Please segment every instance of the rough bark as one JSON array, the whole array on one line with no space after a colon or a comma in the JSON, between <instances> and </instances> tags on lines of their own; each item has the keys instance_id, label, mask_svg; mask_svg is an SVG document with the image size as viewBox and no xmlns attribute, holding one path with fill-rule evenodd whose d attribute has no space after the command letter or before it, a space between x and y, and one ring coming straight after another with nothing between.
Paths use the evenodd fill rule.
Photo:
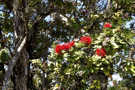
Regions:
<instances>
[{"instance_id":1,"label":"rough bark","mask_svg":"<svg viewBox=\"0 0 135 90\"><path fill-rule=\"evenodd\" d=\"M14 0L13 5L14 21L14 27L16 39L16 47L18 47L17 43L19 39L20 40L24 38L25 35L26 37L28 33L26 32L28 32L27 23L25 15L25 10L27 6L27 0ZM14 68L13 74L14 78L14 87L15 85L14 89L17 90L27 90L27 78L28 72L27 67L28 57L29 59L28 54L28 53L26 49L26 47L25 45L22 51L20 56L16 62L16 64Z\"/></svg>"},{"instance_id":2,"label":"rough bark","mask_svg":"<svg viewBox=\"0 0 135 90\"><path fill-rule=\"evenodd\" d=\"M17 64L16 63L18 60L25 45L26 41L26 37L23 38L25 39L21 40L23 41L19 43L19 47L18 47L15 55L11 60L9 63L8 68L8 70L6 71L4 79L3 84L2 90L9 90L7 89L8 87L8 82L13 71L13 67Z\"/></svg>"},{"instance_id":3,"label":"rough bark","mask_svg":"<svg viewBox=\"0 0 135 90\"><path fill-rule=\"evenodd\" d=\"M15 43L15 54L11 61L9 62L8 69L6 72L4 79L2 90L8 90L7 87L9 79L12 73L14 73L14 82L15 86L14 90L27 90L27 66L28 54L26 48L26 44L28 31L26 19L25 15L25 11L27 6L27 0L13 0L12 6L13 6L14 22L13 21L14 27ZM14 72L13 70L14 67Z\"/></svg>"},{"instance_id":4,"label":"rough bark","mask_svg":"<svg viewBox=\"0 0 135 90\"><path fill-rule=\"evenodd\" d=\"M24 56L28 53L25 54L26 51L24 50L22 53L22 54L19 59L16 63L15 67L14 68L14 75L13 73L14 77L14 90L27 90L27 74L28 76L27 71L27 62L28 58Z\"/></svg>"}]
</instances>

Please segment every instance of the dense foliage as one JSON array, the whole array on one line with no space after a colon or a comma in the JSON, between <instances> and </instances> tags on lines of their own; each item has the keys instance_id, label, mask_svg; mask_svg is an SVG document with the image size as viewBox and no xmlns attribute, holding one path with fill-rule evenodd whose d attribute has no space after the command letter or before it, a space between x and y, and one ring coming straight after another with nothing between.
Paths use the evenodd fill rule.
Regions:
<instances>
[{"instance_id":1,"label":"dense foliage","mask_svg":"<svg viewBox=\"0 0 135 90\"><path fill-rule=\"evenodd\" d=\"M128 33L124 33L119 27L115 27L111 28L111 25L108 23L104 25L104 28L102 32L98 35L93 35L92 40L89 36L89 35L81 37L80 40L76 41L74 41L74 45L71 47L65 50L66 49L61 49L61 47L59 47L61 44L54 46L54 49L51 50L51 54L49 57L50 62L49 67L51 71L51 72L48 77L54 79L57 83L57 88L60 86L64 88L72 88L76 83L76 89L87 89L96 88L101 89L100 81L101 82L103 82L99 79L98 78L93 81L89 78L92 77L89 75L98 75L98 73L102 72L105 76L110 77L113 73L120 72L119 68L115 68L117 63L124 63L124 67L123 64L118 66L121 67L121 68L123 72L127 72L134 76L135 74L135 70L134 63L133 61L129 61L127 57L123 57L121 61L122 52L123 53L128 53L126 52L130 50L130 45L132 45L135 41L131 38L126 37L126 34ZM58 50L56 49L60 49L60 53L56 51Z\"/></svg>"},{"instance_id":2,"label":"dense foliage","mask_svg":"<svg viewBox=\"0 0 135 90\"><path fill-rule=\"evenodd\" d=\"M109 80L112 81L114 86L109 89L116 89L125 88L134 90L135 84L134 85L135 71L135 20L134 16L135 12L135 0L0 0L0 86L5 90L5 88L14 88L14 90L62 90L94 90L98 89L101 90L105 90L110 87L108 85ZM117 82L113 81L112 75L115 73L119 74L124 80Z\"/></svg>"}]
</instances>

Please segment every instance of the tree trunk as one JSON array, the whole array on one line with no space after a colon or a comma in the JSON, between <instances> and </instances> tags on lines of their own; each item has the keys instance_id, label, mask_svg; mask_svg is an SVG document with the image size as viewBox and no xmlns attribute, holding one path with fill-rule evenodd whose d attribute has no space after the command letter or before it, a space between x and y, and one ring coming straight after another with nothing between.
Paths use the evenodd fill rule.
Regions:
<instances>
[{"instance_id":1,"label":"tree trunk","mask_svg":"<svg viewBox=\"0 0 135 90\"><path fill-rule=\"evenodd\" d=\"M28 32L27 34L28 31L27 24L25 16L25 11L27 4L27 0L15 0L13 1L13 5L14 21L14 29L15 33L14 31L15 37L15 46L17 49L18 45L17 43L20 41L23 41L21 40L25 37L23 36L27 36ZM28 60L29 56L28 58L28 53L26 49L26 44L23 49L19 58L18 59L14 68L13 74L14 80L14 89L17 90L27 90L27 78L28 74L27 65Z\"/></svg>"},{"instance_id":2,"label":"tree trunk","mask_svg":"<svg viewBox=\"0 0 135 90\"><path fill-rule=\"evenodd\" d=\"M27 62L28 58L24 56L28 53L25 54L26 51L23 51L21 56L18 61L17 61L15 66L14 69L13 73L14 81L14 90L27 90L27 82L28 78L27 80L28 75L27 70Z\"/></svg>"}]
</instances>

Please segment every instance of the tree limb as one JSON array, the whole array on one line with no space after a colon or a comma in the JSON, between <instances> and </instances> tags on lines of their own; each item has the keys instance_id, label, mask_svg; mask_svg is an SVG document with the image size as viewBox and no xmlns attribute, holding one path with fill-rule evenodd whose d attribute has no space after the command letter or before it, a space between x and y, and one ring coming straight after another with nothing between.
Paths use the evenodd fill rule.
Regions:
<instances>
[{"instance_id":1,"label":"tree limb","mask_svg":"<svg viewBox=\"0 0 135 90\"><path fill-rule=\"evenodd\" d=\"M16 54L9 63L8 68L8 70L6 71L3 83L2 90L7 90L7 87L8 81L12 73L14 67L17 61L21 54L21 52L23 49L26 43L27 37L28 36L25 36L21 43L20 44L20 45L17 49Z\"/></svg>"}]
</instances>

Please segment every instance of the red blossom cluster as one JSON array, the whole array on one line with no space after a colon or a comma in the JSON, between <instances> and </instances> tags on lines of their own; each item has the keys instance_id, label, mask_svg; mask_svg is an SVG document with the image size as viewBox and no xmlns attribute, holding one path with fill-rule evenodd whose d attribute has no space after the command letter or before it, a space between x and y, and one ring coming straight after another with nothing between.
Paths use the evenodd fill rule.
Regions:
<instances>
[{"instance_id":1,"label":"red blossom cluster","mask_svg":"<svg viewBox=\"0 0 135 90\"><path fill-rule=\"evenodd\" d=\"M109 23L105 23L104 26L104 28L111 28L113 26Z\"/></svg>"},{"instance_id":2,"label":"red blossom cluster","mask_svg":"<svg viewBox=\"0 0 135 90\"><path fill-rule=\"evenodd\" d=\"M99 56L104 57L106 54L106 50L103 48L99 49L101 48L97 48L96 50L96 54Z\"/></svg>"},{"instance_id":3,"label":"red blossom cluster","mask_svg":"<svg viewBox=\"0 0 135 90\"><path fill-rule=\"evenodd\" d=\"M65 50L67 51L68 50L73 46L74 46L74 42L75 43L73 40L72 42L64 43L65 44L60 44L56 45L55 52L58 54L62 54L62 52L60 51ZM87 36L83 36L80 38L80 42L86 44L91 44L92 41L91 37ZM98 47L96 50L96 54L99 56L104 57L106 54L106 50L103 48L99 49ZM104 26L104 28L110 28L113 26L109 23L105 23Z\"/></svg>"},{"instance_id":4,"label":"red blossom cluster","mask_svg":"<svg viewBox=\"0 0 135 90\"><path fill-rule=\"evenodd\" d=\"M92 40L91 37L87 36L84 36L80 38L80 42L87 44L91 44Z\"/></svg>"},{"instance_id":5,"label":"red blossom cluster","mask_svg":"<svg viewBox=\"0 0 135 90\"><path fill-rule=\"evenodd\" d=\"M65 50L65 51L69 50L73 45L74 47L74 43L75 43L73 40L72 42L64 43L65 44L60 44L56 45L55 52L58 54L62 54L62 52L60 51ZM80 42L88 45L89 43L90 45L92 41L91 37L87 36L84 36L80 38ZM106 54L106 50L103 48L99 49L98 47L96 50L96 54L99 56L104 57Z\"/></svg>"},{"instance_id":6,"label":"red blossom cluster","mask_svg":"<svg viewBox=\"0 0 135 90\"><path fill-rule=\"evenodd\" d=\"M74 41L66 43L63 44L60 44L56 45L55 51L57 54L61 54L61 51L64 50L69 50L73 45L74 47Z\"/></svg>"}]
</instances>

